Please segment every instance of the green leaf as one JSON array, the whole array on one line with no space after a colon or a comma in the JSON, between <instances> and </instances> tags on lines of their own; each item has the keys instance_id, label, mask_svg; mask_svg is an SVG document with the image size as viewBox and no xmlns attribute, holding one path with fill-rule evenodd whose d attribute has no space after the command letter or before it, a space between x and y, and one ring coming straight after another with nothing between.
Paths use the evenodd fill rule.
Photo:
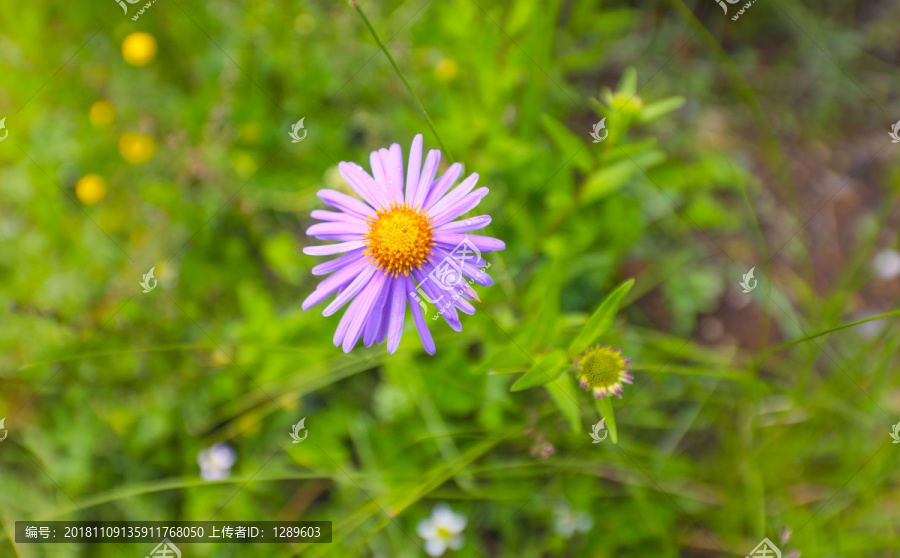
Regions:
<instances>
[{"instance_id":1,"label":"green leaf","mask_svg":"<svg viewBox=\"0 0 900 558\"><path fill-rule=\"evenodd\" d=\"M577 136L557 120L548 114L544 113L541 118L541 122L542 126L562 152L566 158L572 157L571 163L579 170L584 173L589 172L593 166L591 155L591 151L586 148L584 142Z\"/></svg>"},{"instance_id":2,"label":"green leaf","mask_svg":"<svg viewBox=\"0 0 900 558\"><path fill-rule=\"evenodd\" d=\"M567 274L564 263L561 258L557 257L540 271L535 278L533 286L529 288L527 303L539 309L529 320L527 327L526 345L528 349L536 349L546 346L554 336L557 328L560 311L561 290Z\"/></svg>"},{"instance_id":3,"label":"green leaf","mask_svg":"<svg viewBox=\"0 0 900 558\"><path fill-rule=\"evenodd\" d=\"M511 386L510 391L515 392L546 384L556 380L568 365L565 352L560 349L549 354L541 356L533 366Z\"/></svg>"},{"instance_id":4,"label":"green leaf","mask_svg":"<svg viewBox=\"0 0 900 558\"><path fill-rule=\"evenodd\" d=\"M589 203L605 197L619 189L635 175L642 174L651 167L663 162L666 158L665 154L659 150L653 149L648 151L634 155L607 166L593 173L586 179L582 192L581 203Z\"/></svg>"},{"instance_id":5,"label":"green leaf","mask_svg":"<svg viewBox=\"0 0 900 558\"><path fill-rule=\"evenodd\" d=\"M577 403L578 394L575 388L575 381L570 375L564 374L554 381L544 386L557 406L569 422L571 428L574 433L581 433L582 429L581 420L581 413Z\"/></svg>"},{"instance_id":6,"label":"green leaf","mask_svg":"<svg viewBox=\"0 0 900 558\"><path fill-rule=\"evenodd\" d=\"M630 97L635 95L637 87L637 70L633 67L628 67L624 71L619 83L618 92L621 96Z\"/></svg>"},{"instance_id":7,"label":"green leaf","mask_svg":"<svg viewBox=\"0 0 900 558\"><path fill-rule=\"evenodd\" d=\"M582 353L587 347L596 342L610 330L621 303L635 282L632 278L621 284L611 293L607 296L587 322L570 346L569 353L573 355Z\"/></svg>"},{"instance_id":8,"label":"green leaf","mask_svg":"<svg viewBox=\"0 0 900 558\"><path fill-rule=\"evenodd\" d=\"M504 345L504 346L488 355L483 364L483 368L489 374L496 374L519 373L524 370L532 363L524 351L514 344Z\"/></svg>"},{"instance_id":9,"label":"green leaf","mask_svg":"<svg viewBox=\"0 0 900 558\"><path fill-rule=\"evenodd\" d=\"M618 438L617 435L617 430L614 413L611 400L608 396L597 400L596 402L597 407L605 421L605 425L610 434L610 437L613 443L617 443Z\"/></svg>"},{"instance_id":10,"label":"green leaf","mask_svg":"<svg viewBox=\"0 0 900 558\"><path fill-rule=\"evenodd\" d=\"M643 107L641 111L641 122L647 122L656 119L666 114L679 108L685 104L685 97L672 97L653 103L651 103Z\"/></svg>"}]
</instances>

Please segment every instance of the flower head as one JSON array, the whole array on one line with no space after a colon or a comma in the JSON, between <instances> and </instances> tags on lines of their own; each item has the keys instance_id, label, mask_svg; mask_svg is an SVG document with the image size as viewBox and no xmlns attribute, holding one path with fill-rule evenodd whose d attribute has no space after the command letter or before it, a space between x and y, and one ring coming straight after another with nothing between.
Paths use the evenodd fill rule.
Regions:
<instances>
[{"instance_id":1,"label":"flower head","mask_svg":"<svg viewBox=\"0 0 900 558\"><path fill-rule=\"evenodd\" d=\"M628 372L627 365L631 359L622 357L620 349L615 349L602 345L598 345L589 348L583 353L579 361L574 362L577 368L579 384L587 390L592 392L596 398L601 398L616 394L620 399L623 387L623 383L632 384L633 378Z\"/></svg>"},{"instance_id":2,"label":"flower head","mask_svg":"<svg viewBox=\"0 0 900 558\"><path fill-rule=\"evenodd\" d=\"M106 181L102 176L95 174L89 174L80 178L75 185L75 192L78 199L87 205L95 205L104 199L107 194L108 189Z\"/></svg>"},{"instance_id":3,"label":"flower head","mask_svg":"<svg viewBox=\"0 0 900 558\"><path fill-rule=\"evenodd\" d=\"M213 481L226 479L230 475L231 469L236 460L236 453L231 447L223 443L217 443L212 446L201 451L198 456L197 462L201 469L201 479L208 481Z\"/></svg>"},{"instance_id":4,"label":"flower head","mask_svg":"<svg viewBox=\"0 0 900 558\"><path fill-rule=\"evenodd\" d=\"M436 179L441 153L431 149L422 165L422 135L413 139L405 175L401 148L398 144L370 153L371 175L355 163L343 162L338 165L339 173L360 199L331 189L319 190L318 197L338 212L314 210L311 217L323 221L306 230L308 236L339 243L304 248L304 253L318 256L343 255L313 268L313 275L330 274L301 305L305 311L337 292L336 298L323 310L323 315L331 315L349 303L334 336L334 343L348 353L362 337L365 346L386 341L389 354L395 352L399 344L408 304L425 351L434 355L435 347L425 319L429 302L448 324L458 332L462 329L458 311L472 315L476 309L468 300L479 300L470 284L493 285L492 280L481 268L487 265L481 253L505 249L505 243L492 237L465 234L486 227L492 219L485 215L456 220L476 207L489 190L485 187L474 189L479 175L472 174L451 190L463 170L459 163L451 165L441 177Z\"/></svg>"},{"instance_id":5,"label":"flower head","mask_svg":"<svg viewBox=\"0 0 900 558\"><path fill-rule=\"evenodd\" d=\"M438 504L433 509L431 516L419 522L417 529L418 534L425 540L425 550L429 556L436 557L443 555L447 549L458 550L463 546L464 540L462 533L467 523L466 516L453 512L446 504Z\"/></svg>"},{"instance_id":6,"label":"flower head","mask_svg":"<svg viewBox=\"0 0 900 558\"><path fill-rule=\"evenodd\" d=\"M144 134L128 132L119 137L119 151L123 158L129 163L133 165L143 165L152 159L156 150L156 144L152 137Z\"/></svg>"},{"instance_id":7,"label":"flower head","mask_svg":"<svg viewBox=\"0 0 900 558\"><path fill-rule=\"evenodd\" d=\"M154 37L148 33L144 32L134 32L125 37L122 43L122 53L123 57L127 63L133 66L143 66L148 64L155 58L157 51L157 43Z\"/></svg>"}]
</instances>

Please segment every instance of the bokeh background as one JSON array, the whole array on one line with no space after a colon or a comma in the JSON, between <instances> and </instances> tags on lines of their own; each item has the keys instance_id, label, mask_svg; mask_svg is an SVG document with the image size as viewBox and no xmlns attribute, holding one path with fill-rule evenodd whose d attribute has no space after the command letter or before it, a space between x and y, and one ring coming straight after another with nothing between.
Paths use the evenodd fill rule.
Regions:
<instances>
[{"instance_id":1,"label":"bokeh background","mask_svg":"<svg viewBox=\"0 0 900 558\"><path fill-rule=\"evenodd\" d=\"M713 0L648 2L585 0L404 0L360 4L434 124L434 130L356 10L348 2L159 0L133 21L141 5L35 0L0 11L0 113L9 135L0 145L0 409L9 436L0 445L0 556L145 556L148 544L14 545L10 538L16 520L331 520L335 542L327 545L182 545L184 556L425 556L416 527L441 502L467 517L464 547L448 556L547 557L746 556L765 535L780 545L784 557L900 557L900 451L888 434L900 418L898 347L900 146L887 135L900 116L900 4L888 1L756 1L735 21ZM487 232L506 241L507 251L488 255L495 286L477 289L482 301L459 333L433 321L437 355L425 355L409 320L399 352L388 357L383 346L343 353L330 342L339 318L299 308L317 282L309 270L321 260L302 254L318 188L346 189L335 169L339 160L367 164L369 151L398 142L406 152L415 133L474 173L492 190L476 211L495 217ZM606 417L617 436L592 445L588 430L604 415L566 365L556 380L516 392L509 389L523 372L556 366L606 297L630 278L635 282L595 341L623 348L636 379ZM229 444L237 458L226 479L201 480L197 454L215 443ZM305 416L308 440L292 445L290 427ZM595 145L588 134L604 116L610 137ZM295 145L287 132L302 117L309 136ZM759 286L747 295L737 283L752 267ZM145 294L138 283L152 266L159 286Z\"/></svg>"}]
</instances>

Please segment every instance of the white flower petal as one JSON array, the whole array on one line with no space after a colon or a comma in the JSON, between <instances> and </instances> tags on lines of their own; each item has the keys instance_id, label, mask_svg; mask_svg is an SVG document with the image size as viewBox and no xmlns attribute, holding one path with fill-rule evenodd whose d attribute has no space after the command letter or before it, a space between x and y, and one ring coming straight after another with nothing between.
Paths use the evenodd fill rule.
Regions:
<instances>
[{"instance_id":1,"label":"white flower petal","mask_svg":"<svg viewBox=\"0 0 900 558\"><path fill-rule=\"evenodd\" d=\"M463 531L467 524L467 520L465 515L458 513L451 513L450 519L446 525L446 528L452 533L457 534Z\"/></svg>"},{"instance_id":2,"label":"white flower petal","mask_svg":"<svg viewBox=\"0 0 900 558\"><path fill-rule=\"evenodd\" d=\"M450 538L447 544L450 549L455 550L459 550L463 545L465 540L463 535L459 535L457 534Z\"/></svg>"},{"instance_id":3,"label":"white flower petal","mask_svg":"<svg viewBox=\"0 0 900 558\"><path fill-rule=\"evenodd\" d=\"M443 555L447 548L447 545L444 540L440 539L433 539L425 541L425 548L426 552L429 556L436 557Z\"/></svg>"},{"instance_id":4,"label":"white flower petal","mask_svg":"<svg viewBox=\"0 0 900 558\"><path fill-rule=\"evenodd\" d=\"M420 521L417 526L417 532L420 537L427 540L437 538L438 534L437 527L432 520L429 518Z\"/></svg>"}]
</instances>

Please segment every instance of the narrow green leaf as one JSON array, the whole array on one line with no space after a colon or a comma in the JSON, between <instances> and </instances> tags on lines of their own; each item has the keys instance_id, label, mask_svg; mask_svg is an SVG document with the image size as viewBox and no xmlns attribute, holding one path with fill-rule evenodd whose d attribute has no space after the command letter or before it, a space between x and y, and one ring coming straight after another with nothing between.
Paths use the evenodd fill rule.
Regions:
<instances>
[{"instance_id":1,"label":"narrow green leaf","mask_svg":"<svg viewBox=\"0 0 900 558\"><path fill-rule=\"evenodd\" d=\"M529 321L526 330L527 334L526 341L528 349L539 349L550 343L556 332L560 310L561 291L567 274L562 258L557 257L537 273L533 286L529 290L527 301L539 309Z\"/></svg>"},{"instance_id":2,"label":"narrow green leaf","mask_svg":"<svg viewBox=\"0 0 900 558\"><path fill-rule=\"evenodd\" d=\"M574 433L581 433L582 430L580 409L577 403L578 394L576 390L575 380L568 374L563 374L553 382L549 383L544 386L557 406L569 422L571 428Z\"/></svg>"},{"instance_id":3,"label":"narrow green leaf","mask_svg":"<svg viewBox=\"0 0 900 558\"><path fill-rule=\"evenodd\" d=\"M637 87L637 70L633 67L628 67L624 71L619 83L618 92L621 96L630 97L635 95Z\"/></svg>"},{"instance_id":4,"label":"narrow green leaf","mask_svg":"<svg viewBox=\"0 0 900 558\"><path fill-rule=\"evenodd\" d=\"M559 121L548 114L544 113L541 117L541 124L552 140L558 146L565 158L572 157L572 166L585 173L590 171L593 165L591 157L591 151L585 147L585 142L567 128Z\"/></svg>"},{"instance_id":5,"label":"narrow green leaf","mask_svg":"<svg viewBox=\"0 0 900 558\"><path fill-rule=\"evenodd\" d=\"M685 97L672 97L653 103L651 103L643 107L641 111L641 122L647 122L656 119L666 114L679 108L685 104Z\"/></svg>"},{"instance_id":6,"label":"narrow green leaf","mask_svg":"<svg viewBox=\"0 0 900 558\"><path fill-rule=\"evenodd\" d=\"M576 337L570 346L569 353L575 355L582 353L587 347L596 342L609 331L613 324L617 312L622 301L629 291L634 283L634 279L629 279L621 284L611 293L607 296Z\"/></svg>"},{"instance_id":7,"label":"narrow green leaf","mask_svg":"<svg viewBox=\"0 0 900 558\"><path fill-rule=\"evenodd\" d=\"M597 407L605 421L605 425L610 435L612 442L617 444L617 428L612 403L610 397L606 397L596 400Z\"/></svg>"},{"instance_id":8,"label":"narrow green leaf","mask_svg":"<svg viewBox=\"0 0 900 558\"><path fill-rule=\"evenodd\" d=\"M515 392L546 384L556 380L568 365L565 352L561 350L558 350L546 355L541 356L526 373L522 376L511 386L510 391Z\"/></svg>"},{"instance_id":9,"label":"narrow green leaf","mask_svg":"<svg viewBox=\"0 0 900 558\"><path fill-rule=\"evenodd\" d=\"M654 149L640 154L629 157L607 166L593 173L586 179L582 192L581 203L589 203L610 195L619 189L633 177L664 161L666 157L662 151Z\"/></svg>"}]
</instances>

